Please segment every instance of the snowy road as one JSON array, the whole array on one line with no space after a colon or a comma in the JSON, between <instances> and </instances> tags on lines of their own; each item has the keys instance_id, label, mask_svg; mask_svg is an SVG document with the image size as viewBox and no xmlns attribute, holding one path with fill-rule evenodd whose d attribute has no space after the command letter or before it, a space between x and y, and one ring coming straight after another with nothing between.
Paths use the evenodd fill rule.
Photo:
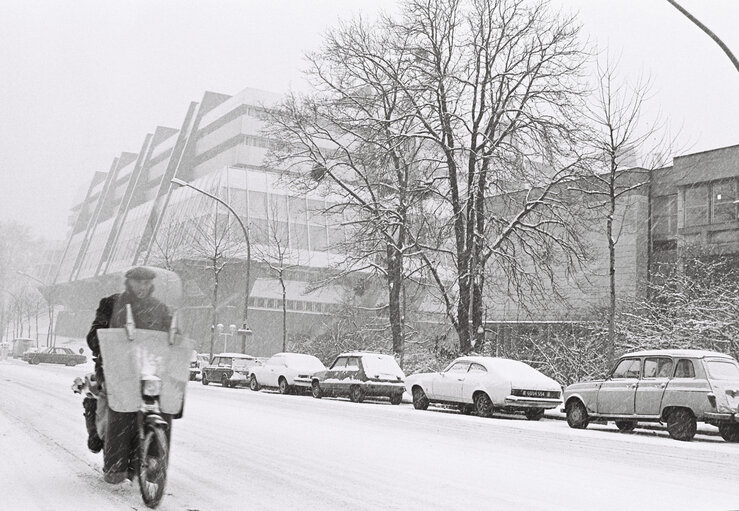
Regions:
<instances>
[{"instance_id":1,"label":"snowy road","mask_svg":"<svg viewBox=\"0 0 739 511\"><path fill-rule=\"evenodd\" d=\"M184 420L175 421L167 492L159 510L373 510L584 509L714 510L739 509L739 444L727 444L719 438L699 435L690 443L675 442L661 432L618 433L614 427L595 426L583 431L570 430L564 422L486 419L441 411L418 412L409 405L392 406L386 402L355 404L346 401L223 388L192 382L189 387ZM102 456L88 453L80 398L70 391L71 380L89 367L32 366L11 359L0 364L0 509L145 509L135 485L108 486L101 481Z\"/></svg>"}]
</instances>

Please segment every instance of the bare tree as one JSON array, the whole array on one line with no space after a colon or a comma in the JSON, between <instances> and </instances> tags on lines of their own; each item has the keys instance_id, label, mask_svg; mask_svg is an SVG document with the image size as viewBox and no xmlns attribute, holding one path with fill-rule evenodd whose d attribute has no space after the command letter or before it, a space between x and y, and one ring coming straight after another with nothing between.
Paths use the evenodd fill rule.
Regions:
<instances>
[{"instance_id":1,"label":"bare tree","mask_svg":"<svg viewBox=\"0 0 739 511\"><path fill-rule=\"evenodd\" d=\"M545 3L532 4L516 0L417 0L407 3L402 20L393 28L403 36L397 37L414 57L409 79L396 82L400 93L412 106L412 113L422 129L416 134L444 170L444 179L436 194L448 205L452 244L449 255L457 271L451 286L435 271L431 272L441 291L450 318L457 331L462 353L472 350L472 338L483 339L485 268L491 258L514 279L527 278L521 257L537 266L542 244L552 243L567 251L578 247L561 216L547 218L541 210L563 206L552 192L578 172L582 158L577 154L579 123L575 116L582 89L580 70L587 57L578 40L579 27L571 20L551 12ZM509 192L516 189L529 190L512 201ZM456 290L456 310L452 310L452 289ZM433 261L422 251L427 262ZM514 254L514 247L524 248Z\"/></svg>"},{"instance_id":2,"label":"bare tree","mask_svg":"<svg viewBox=\"0 0 739 511\"><path fill-rule=\"evenodd\" d=\"M609 282L607 360L611 363L615 358L617 303L616 276L617 247L629 205L627 198L641 188L642 194L649 193L648 185L651 173L656 168L664 166L668 160L670 147L660 119L645 122L643 118L643 108L649 97L649 83L641 81L631 84L617 80L615 66L607 62L597 67L597 86L594 101L588 106L587 117L591 124L589 142L595 153L592 159L590 176L571 188L583 193L588 197L589 207L605 217L605 237L608 249L608 272ZM645 155L641 167L636 167L635 157L640 154Z\"/></svg>"},{"instance_id":3,"label":"bare tree","mask_svg":"<svg viewBox=\"0 0 739 511\"><path fill-rule=\"evenodd\" d=\"M259 227L253 226L251 227L259 238L265 240L265 243L255 245L254 249L258 258L267 265L277 278L281 288L282 318L282 352L287 351L287 340L288 336L287 327L286 273L299 266L300 262L299 252L290 247L288 223L278 220L279 216L278 208L273 204L266 226L266 232L259 232Z\"/></svg>"},{"instance_id":4,"label":"bare tree","mask_svg":"<svg viewBox=\"0 0 739 511\"><path fill-rule=\"evenodd\" d=\"M222 274L227 266L234 261L243 244L242 237L235 234L233 227L233 223L228 214L223 213L219 205L214 205L212 213L196 218L186 224L185 230L188 234L186 245L187 258L192 260L197 264L202 264L203 269L208 273L212 283L211 296L211 315L213 327L218 324L219 294ZM213 356L216 331L212 328L211 332L209 356L211 360Z\"/></svg>"},{"instance_id":5,"label":"bare tree","mask_svg":"<svg viewBox=\"0 0 739 511\"><path fill-rule=\"evenodd\" d=\"M394 40L398 34L355 20L328 34L323 49L309 57L309 74L318 92L311 96L290 96L270 114L269 136L279 142L273 156L278 164L296 173L304 189L320 189L329 194L332 205L327 213L347 217L346 225L350 233L348 242L342 244L348 256L343 264L342 274L371 271L381 275L387 283L388 299L387 309L393 342L393 351L402 358L404 323L401 300L404 279L419 268L408 268L408 262L418 250L411 240L413 209L428 191L428 185L423 167L428 166L419 156L421 147L412 139L418 123L410 116L407 101L398 95L397 82L403 78L412 56Z\"/></svg>"},{"instance_id":6,"label":"bare tree","mask_svg":"<svg viewBox=\"0 0 739 511\"><path fill-rule=\"evenodd\" d=\"M191 237L186 231L186 223L174 216L168 214L166 220L159 228L152 242L152 248L149 256L149 260L153 265L164 268L171 271L175 270L175 263L185 258L190 252L189 242Z\"/></svg>"}]
</instances>

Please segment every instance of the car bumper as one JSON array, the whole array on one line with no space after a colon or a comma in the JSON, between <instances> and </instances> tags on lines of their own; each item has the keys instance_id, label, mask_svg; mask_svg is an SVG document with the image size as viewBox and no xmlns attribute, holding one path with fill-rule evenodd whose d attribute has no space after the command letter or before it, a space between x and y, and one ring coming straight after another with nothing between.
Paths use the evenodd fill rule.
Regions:
<instances>
[{"instance_id":1,"label":"car bumper","mask_svg":"<svg viewBox=\"0 0 739 511\"><path fill-rule=\"evenodd\" d=\"M704 414L705 418L710 420L735 422L739 423L739 413L727 413L709 412Z\"/></svg>"},{"instance_id":2,"label":"car bumper","mask_svg":"<svg viewBox=\"0 0 739 511\"><path fill-rule=\"evenodd\" d=\"M559 406L563 403L560 399L540 398L536 398L516 396L508 396L505 400L505 407L514 408L530 408L551 409Z\"/></svg>"},{"instance_id":3,"label":"car bumper","mask_svg":"<svg viewBox=\"0 0 739 511\"><path fill-rule=\"evenodd\" d=\"M311 378L306 378L296 377L293 381L293 386L301 388L310 389L312 385L312 381Z\"/></svg>"},{"instance_id":4,"label":"car bumper","mask_svg":"<svg viewBox=\"0 0 739 511\"><path fill-rule=\"evenodd\" d=\"M240 373L234 373L229 379L231 385L244 385L244 386L248 385L249 379L248 374Z\"/></svg>"},{"instance_id":5,"label":"car bumper","mask_svg":"<svg viewBox=\"0 0 739 511\"><path fill-rule=\"evenodd\" d=\"M403 393L406 389L404 383L386 382L366 382L360 385L365 394L371 396L381 396L388 397Z\"/></svg>"}]
</instances>

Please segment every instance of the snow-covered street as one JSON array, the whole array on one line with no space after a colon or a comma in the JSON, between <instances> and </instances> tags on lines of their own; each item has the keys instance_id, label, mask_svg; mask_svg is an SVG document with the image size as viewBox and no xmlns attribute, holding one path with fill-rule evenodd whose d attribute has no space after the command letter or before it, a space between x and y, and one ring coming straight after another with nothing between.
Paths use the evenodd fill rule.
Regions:
<instances>
[{"instance_id":1,"label":"snow-covered street","mask_svg":"<svg viewBox=\"0 0 739 511\"><path fill-rule=\"evenodd\" d=\"M280 395L190 382L184 419L174 423L168 487L160 510L295 509L350 510L604 509L739 509L739 444L729 444L714 436L698 435L693 442L684 443L669 439L666 433L642 430L630 435L618 433L614 426L592 426L583 432L569 429L564 421L546 420L535 422L500 418L486 419L439 410L420 412L409 405L391 406L387 401L357 404L343 400ZM109 487L101 478L102 455L88 452L80 397L70 391L72 379L90 369L90 363L75 368L42 364L34 367L16 360L0 362L0 411L0 492L3 509L145 509L135 483Z\"/></svg>"}]
</instances>

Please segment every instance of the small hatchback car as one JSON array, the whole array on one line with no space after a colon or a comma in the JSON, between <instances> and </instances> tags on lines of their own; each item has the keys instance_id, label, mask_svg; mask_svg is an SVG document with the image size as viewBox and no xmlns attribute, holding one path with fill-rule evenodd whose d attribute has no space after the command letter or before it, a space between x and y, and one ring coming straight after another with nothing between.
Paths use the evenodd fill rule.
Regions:
<instances>
[{"instance_id":1,"label":"small hatchback car","mask_svg":"<svg viewBox=\"0 0 739 511\"><path fill-rule=\"evenodd\" d=\"M670 436L675 439L686 441L695 437L698 421L717 426L722 437L729 442L739 442L739 364L734 358L722 353L698 350L651 350L626 354L620 358L608 378L603 380L572 384L565 389L563 400L568 423L572 428L581 429L586 427L591 419L613 420L620 431L631 431L641 421L665 422Z\"/></svg>"},{"instance_id":2,"label":"small hatchback car","mask_svg":"<svg viewBox=\"0 0 739 511\"><path fill-rule=\"evenodd\" d=\"M392 404L400 405L405 388L404 382L405 376L402 370L392 356L383 354L364 352L350 352L339 355L327 370L314 373L311 379L311 390L313 397L318 398L325 396L348 396L352 402L361 402L366 397L389 397Z\"/></svg>"},{"instance_id":3,"label":"small hatchback car","mask_svg":"<svg viewBox=\"0 0 739 511\"><path fill-rule=\"evenodd\" d=\"M238 353L222 353L213 357L213 361L202 368L202 384L207 385L211 382L218 382L224 387L247 386L249 381L250 369L259 363L256 357Z\"/></svg>"}]
</instances>

